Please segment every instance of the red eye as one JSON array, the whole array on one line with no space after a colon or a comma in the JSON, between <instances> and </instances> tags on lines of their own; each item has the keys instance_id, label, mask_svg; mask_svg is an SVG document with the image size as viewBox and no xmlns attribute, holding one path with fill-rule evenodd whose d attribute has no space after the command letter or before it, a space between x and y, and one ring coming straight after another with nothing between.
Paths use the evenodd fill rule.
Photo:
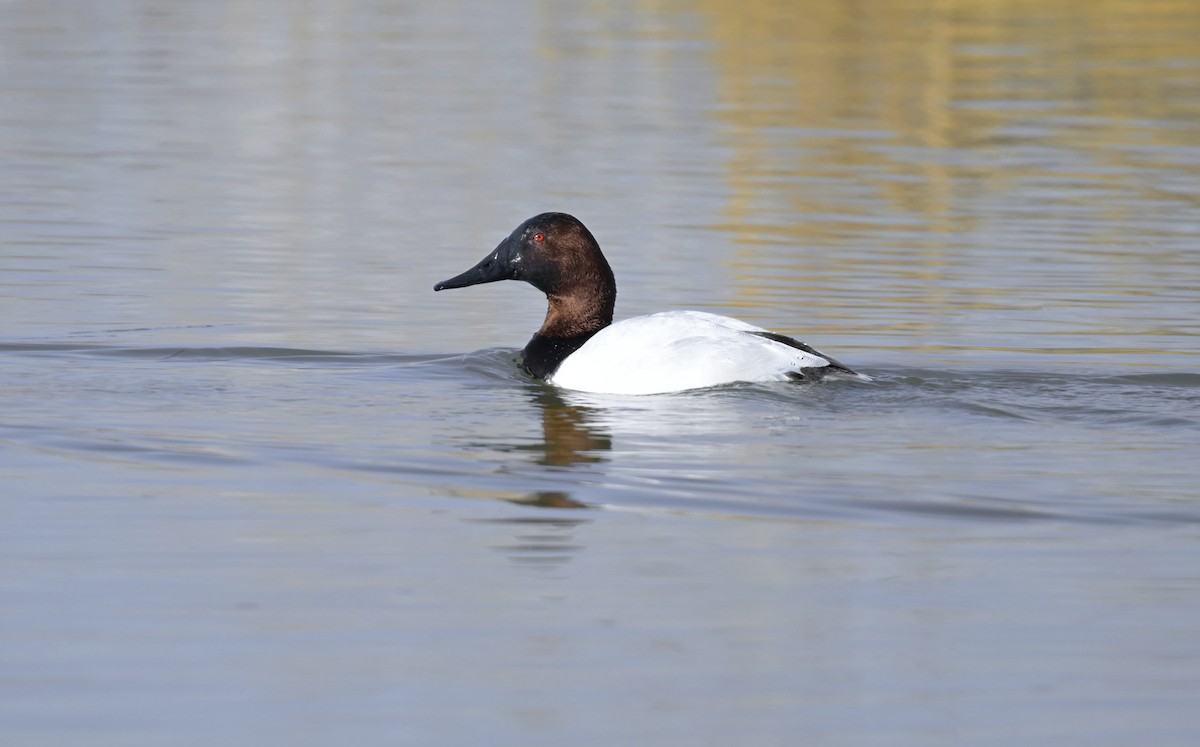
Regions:
<instances>
[{"instance_id":1,"label":"red eye","mask_svg":"<svg viewBox=\"0 0 1200 747\"><path fill-rule=\"evenodd\" d=\"M535 242L540 242L544 241L545 237L544 233L540 232L536 232L532 237Z\"/></svg>"}]
</instances>

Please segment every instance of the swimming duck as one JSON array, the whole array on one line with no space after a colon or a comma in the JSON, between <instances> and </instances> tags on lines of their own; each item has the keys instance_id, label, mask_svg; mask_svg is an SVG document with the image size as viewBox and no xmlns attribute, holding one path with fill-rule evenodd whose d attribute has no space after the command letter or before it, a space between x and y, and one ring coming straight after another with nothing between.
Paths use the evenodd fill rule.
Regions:
<instances>
[{"instance_id":1,"label":"swimming duck","mask_svg":"<svg viewBox=\"0 0 1200 747\"><path fill-rule=\"evenodd\" d=\"M739 382L844 378L871 381L832 358L801 342L730 317L695 311L667 311L612 323L616 294L615 277L595 238L579 220L569 214L549 212L525 220L486 257L464 273L434 285L435 291L511 279L526 281L548 296L548 312L542 325L523 350L522 366L530 375L564 388L594 393L649 394L673 392Z\"/></svg>"}]
</instances>

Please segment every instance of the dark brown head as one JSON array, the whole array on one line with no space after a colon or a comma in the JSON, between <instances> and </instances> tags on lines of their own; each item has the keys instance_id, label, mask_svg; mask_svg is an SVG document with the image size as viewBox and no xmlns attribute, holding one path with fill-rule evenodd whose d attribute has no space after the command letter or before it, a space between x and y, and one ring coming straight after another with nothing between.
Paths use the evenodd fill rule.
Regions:
<instances>
[{"instance_id":1,"label":"dark brown head","mask_svg":"<svg viewBox=\"0 0 1200 747\"><path fill-rule=\"evenodd\" d=\"M550 307L541 333L562 336L597 330L611 323L616 293L614 276L594 237L579 220L565 213L543 213L525 221L474 267L455 277L435 285L435 291L511 279L526 281L547 295Z\"/></svg>"}]
</instances>

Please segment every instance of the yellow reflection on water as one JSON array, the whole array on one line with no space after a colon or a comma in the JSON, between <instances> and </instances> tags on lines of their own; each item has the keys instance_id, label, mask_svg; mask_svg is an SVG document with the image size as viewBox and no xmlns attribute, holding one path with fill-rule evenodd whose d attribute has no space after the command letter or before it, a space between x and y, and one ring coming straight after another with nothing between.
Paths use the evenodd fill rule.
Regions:
<instances>
[{"instance_id":1,"label":"yellow reflection on water","mask_svg":"<svg viewBox=\"0 0 1200 747\"><path fill-rule=\"evenodd\" d=\"M1152 236L1175 212L1200 207L1187 164L1173 163L1179 152L1196 161L1200 107L1200 4L1191 0L1022 2L994 0L931 0L927 2L701 2L710 39L722 133L730 154L725 164L730 197L711 227L730 236L739 249L729 263L738 288L729 305L752 313L796 292L831 318L864 301L883 308L1014 309L1017 297L1067 298L1102 307L1125 304L1146 280L1146 263L1187 262L1164 242L1153 261L1127 251L1129 245L1154 245ZM897 321L894 329L946 323L945 318ZM1030 254L1005 264L1000 255L1028 245ZM964 245L978 256L964 266ZM1181 229L1160 228L1177 242Z\"/></svg>"},{"instance_id":2,"label":"yellow reflection on water","mask_svg":"<svg viewBox=\"0 0 1200 747\"><path fill-rule=\"evenodd\" d=\"M880 165L921 180L888 182L883 192L900 207L944 219L955 166L928 160L918 165L881 163L878 153L862 147L883 139L934 148L1003 145L1006 129L1040 112L1094 117L1094 125L1083 130L1088 142L1060 143L1060 137L1079 138L1079 130L1051 134L1051 142L1076 147L1095 147L1102 162L1121 153L1103 153L1105 142L1200 142L1200 129L1184 126L1199 111L1196 76L1200 51L1200 4L1189 0L1040 3L975 0L905 3L774 2L766 0L732 3L710 0L702 4L713 39L722 119L727 123L735 154L728 165L735 194L727 215L733 225L750 218L762 174L822 174L824 165ZM792 196L805 211L821 210L820 192L797 189ZM1146 118L1179 121L1180 130L1145 129Z\"/></svg>"}]
</instances>

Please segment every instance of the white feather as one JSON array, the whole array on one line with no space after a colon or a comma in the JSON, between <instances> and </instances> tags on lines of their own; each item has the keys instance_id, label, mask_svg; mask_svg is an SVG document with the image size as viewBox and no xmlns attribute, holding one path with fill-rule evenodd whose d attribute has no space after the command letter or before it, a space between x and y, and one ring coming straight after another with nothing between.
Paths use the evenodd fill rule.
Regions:
<instances>
[{"instance_id":1,"label":"white feather","mask_svg":"<svg viewBox=\"0 0 1200 747\"><path fill-rule=\"evenodd\" d=\"M729 317L694 311L669 311L620 321L604 328L563 361L548 381L564 388L588 392L618 394L652 394L687 390L735 382L787 380L789 372L829 366L827 359L779 342L748 333L766 330Z\"/></svg>"}]
</instances>

